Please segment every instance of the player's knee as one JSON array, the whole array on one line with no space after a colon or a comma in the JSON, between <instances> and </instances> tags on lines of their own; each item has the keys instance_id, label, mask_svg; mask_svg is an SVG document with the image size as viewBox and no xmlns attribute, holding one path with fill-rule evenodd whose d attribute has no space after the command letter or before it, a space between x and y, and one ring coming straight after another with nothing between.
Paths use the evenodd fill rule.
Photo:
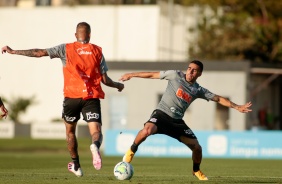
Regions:
<instances>
[{"instance_id":1,"label":"player's knee","mask_svg":"<svg viewBox=\"0 0 282 184\"><path fill-rule=\"evenodd\" d=\"M198 152L202 152L202 148L200 144L196 144L194 150Z\"/></svg>"}]
</instances>

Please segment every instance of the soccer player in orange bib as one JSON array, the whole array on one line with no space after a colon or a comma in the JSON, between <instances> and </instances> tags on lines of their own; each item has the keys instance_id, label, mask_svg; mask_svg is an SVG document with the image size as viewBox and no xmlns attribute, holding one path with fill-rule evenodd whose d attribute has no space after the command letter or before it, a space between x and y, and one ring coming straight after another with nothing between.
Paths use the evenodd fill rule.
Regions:
<instances>
[{"instance_id":1,"label":"soccer player in orange bib","mask_svg":"<svg viewBox=\"0 0 282 184\"><path fill-rule=\"evenodd\" d=\"M93 165L95 169L100 170L102 166L102 159L99 150L103 137L101 130L102 126L100 100L104 98L104 93L101 86L101 82L107 86L115 88L119 91L123 90L124 86L122 83L114 82L107 74L108 69L102 52L102 48L96 45L89 43L91 35L91 28L89 24L85 22L81 22L77 24L75 36L77 40L73 43L61 44L52 48L42 49L14 50L7 46L2 47L2 53L6 53L26 56L31 57L38 57L49 56L51 59L56 58L60 58L63 65L64 83L64 97L62 117L64 121L66 129L66 135L67 145L72 161L68 165L68 170L80 178L83 174L80 164L78 150L78 143L75 132L78 120L80 119L80 113L82 113L83 119L87 122L92 140L90 147L93 159Z\"/></svg>"}]
</instances>

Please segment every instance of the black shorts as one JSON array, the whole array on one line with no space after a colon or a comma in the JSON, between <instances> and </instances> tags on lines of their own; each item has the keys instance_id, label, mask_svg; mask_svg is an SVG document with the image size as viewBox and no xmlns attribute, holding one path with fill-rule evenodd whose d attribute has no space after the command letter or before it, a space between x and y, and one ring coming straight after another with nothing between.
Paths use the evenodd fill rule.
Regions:
<instances>
[{"instance_id":1,"label":"black shorts","mask_svg":"<svg viewBox=\"0 0 282 184\"><path fill-rule=\"evenodd\" d=\"M72 123L77 122L80 118L80 113L82 113L83 119L84 120L87 122L98 122L102 124L101 117L101 111L100 100L95 98L96 99L89 99L85 100L81 98L67 98L67 96L64 100L63 104L63 108L62 117L67 123Z\"/></svg>"},{"instance_id":2,"label":"black shorts","mask_svg":"<svg viewBox=\"0 0 282 184\"><path fill-rule=\"evenodd\" d=\"M165 113L160 110L154 110L148 122L155 124L157 127L157 133L155 134L164 134L176 139L181 142L180 139L181 136L185 136L185 137L193 139L197 139L197 138L191 129L185 124L184 120L180 119L176 119L172 118Z\"/></svg>"}]
</instances>

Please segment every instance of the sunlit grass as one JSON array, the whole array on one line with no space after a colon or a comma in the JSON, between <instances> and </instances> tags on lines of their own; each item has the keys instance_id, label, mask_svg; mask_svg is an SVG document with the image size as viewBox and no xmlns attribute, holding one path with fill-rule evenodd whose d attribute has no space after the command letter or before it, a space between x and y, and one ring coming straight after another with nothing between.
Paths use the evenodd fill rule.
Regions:
<instances>
[{"instance_id":1,"label":"sunlit grass","mask_svg":"<svg viewBox=\"0 0 282 184\"><path fill-rule=\"evenodd\" d=\"M146 184L153 183L151 184L169 183L174 184L181 183L203 183L192 176L192 161L190 157L186 158L151 158L135 157L132 163L135 172L133 178L129 181L120 181L116 180L113 174L113 169L116 163L120 162L122 157L109 157L103 156L103 167L99 172L92 167L91 156L89 149L89 140L85 139L79 139L80 145L79 147L81 164L84 172L84 177L78 178L67 170L67 163L70 161L69 154L66 148L66 144L64 140L33 140L25 138L10 140L0 139L0 184L14 184L21 183L42 184L49 183L56 184L79 183L84 184L103 183L107 184L116 183ZM281 170L282 160L270 160L226 159L204 159L201 168L205 174L209 177L209 181L204 181L210 183L245 183L282 183L282 174Z\"/></svg>"}]
</instances>

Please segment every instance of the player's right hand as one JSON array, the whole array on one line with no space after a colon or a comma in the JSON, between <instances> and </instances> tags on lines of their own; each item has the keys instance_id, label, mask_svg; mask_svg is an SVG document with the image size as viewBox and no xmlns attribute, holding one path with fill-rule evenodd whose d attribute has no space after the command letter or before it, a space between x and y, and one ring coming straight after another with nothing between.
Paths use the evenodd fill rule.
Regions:
<instances>
[{"instance_id":1,"label":"player's right hand","mask_svg":"<svg viewBox=\"0 0 282 184\"><path fill-rule=\"evenodd\" d=\"M1 52L2 50L2 54L3 54L7 52L7 53L11 53L12 51L12 49L8 46L4 46L3 48L2 46Z\"/></svg>"}]
</instances>

